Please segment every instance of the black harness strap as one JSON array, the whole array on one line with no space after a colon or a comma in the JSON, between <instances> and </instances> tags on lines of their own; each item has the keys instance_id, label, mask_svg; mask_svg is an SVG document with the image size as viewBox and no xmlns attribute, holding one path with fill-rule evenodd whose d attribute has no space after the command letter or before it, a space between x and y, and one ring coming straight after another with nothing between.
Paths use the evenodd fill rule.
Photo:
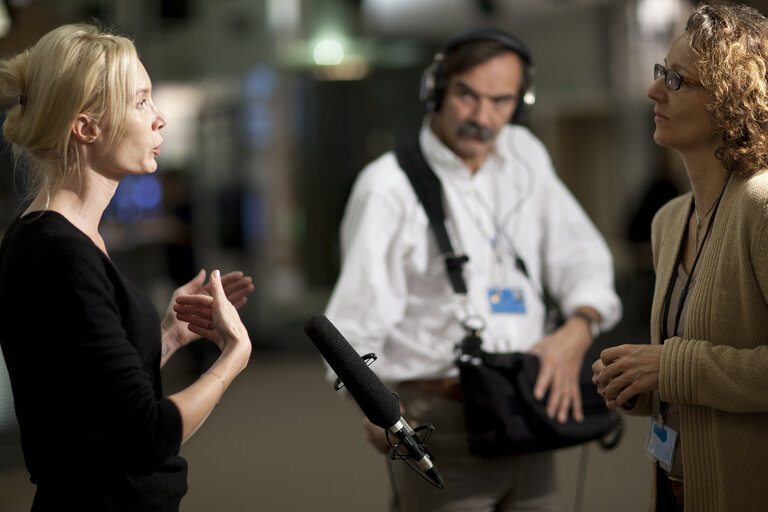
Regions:
<instances>
[{"instance_id":1,"label":"black harness strap","mask_svg":"<svg viewBox=\"0 0 768 512\"><path fill-rule=\"evenodd\" d=\"M467 289L462 273L463 264L469 260L468 256L455 254L444 223L445 217L442 195L442 186L440 180L427 163L420 149L417 141L404 146L398 146L395 151L397 161L406 174L428 217L431 228L438 244L439 249L445 260L446 270L453 290L458 294L467 294Z\"/></svg>"}]
</instances>

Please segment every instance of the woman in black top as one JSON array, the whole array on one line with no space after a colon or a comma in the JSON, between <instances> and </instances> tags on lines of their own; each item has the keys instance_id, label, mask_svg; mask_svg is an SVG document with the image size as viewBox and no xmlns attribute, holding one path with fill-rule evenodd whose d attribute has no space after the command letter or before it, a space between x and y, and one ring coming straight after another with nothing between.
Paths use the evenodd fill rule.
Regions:
<instances>
[{"instance_id":1,"label":"woman in black top","mask_svg":"<svg viewBox=\"0 0 768 512\"><path fill-rule=\"evenodd\" d=\"M216 270L204 286L205 271L177 291L162 324L152 304L112 263L97 226L122 177L154 173L162 139L160 132L167 121L151 100L151 82L130 40L84 25L67 25L49 32L33 47L11 59L0 62L0 92L20 98L18 104L10 109L2 130L32 172L33 193L28 208L7 230L0 246L0 343L10 376L26 465L37 488L32 510L129 511L176 511L186 490L186 462L178 456L179 447L198 429L234 378L246 367L252 343L236 311L254 287L239 271L222 277ZM209 370L187 388L168 397L163 397L159 370L176 349L202 336L215 341L222 353Z\"/></svg>"}]
</instances>

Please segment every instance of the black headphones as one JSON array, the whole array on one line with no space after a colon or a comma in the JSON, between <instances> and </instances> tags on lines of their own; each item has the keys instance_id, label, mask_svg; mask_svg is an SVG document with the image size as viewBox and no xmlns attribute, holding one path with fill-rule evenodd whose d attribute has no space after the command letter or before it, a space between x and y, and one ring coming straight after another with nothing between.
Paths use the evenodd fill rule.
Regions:
<instances>
[{"instance_id":1,"label":"black headphones","mask_svg":"<svg viewBox=\"0 0 768 512\"><path fill-rule=\"evenodd\" d=\"M446 79L442 76L443 66L446 56L461 46L471 43L483 41L496 42L518 55L523 63L523 80L518 102L510 122L515 123L520 121L526 117L527 111L535 102L535 93L533 78L535 74L530 53L526 46L518 39L510 34L501 30L491 29L475 30L460 35L449 41L443 49L435 55L432 62L423 73L421 83L420 97L429 112L435 112L440 109L444 95Z\"/></svg>"}]
</instances>

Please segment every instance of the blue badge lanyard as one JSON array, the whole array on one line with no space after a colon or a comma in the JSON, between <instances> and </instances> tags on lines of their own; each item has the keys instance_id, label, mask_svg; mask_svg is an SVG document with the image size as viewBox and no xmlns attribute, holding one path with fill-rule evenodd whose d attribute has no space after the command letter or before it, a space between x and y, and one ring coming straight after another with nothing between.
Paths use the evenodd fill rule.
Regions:
<instances>
[{"instance_id":1,"label":"blue badge lanyard","mask_svg":"<svg viewBox=\"0 0 768 512\"><path fill-rule=\"evenodd\" d=\"M532 279L523 260L520 256L519 252L503 228L519 211L528 198L526 193L521 194L519 201L510 210L503 219L499 219L500 201L499 197L500 189L498 182L492 183L492 187L496 193L494 197L494 207L492 208L473 185L472 191L477 203L484 209L493 226L493 235L488 233L480 219L475 215L474 210L467 204L458 188L452 180L447 180L454 189L460 201L480 233L488 242L493 252L497 269L502 267L501 251L499 247L500 240L505 242L514 259L515 267L531 284L538 295L543 298L543 293L539 284ZM500 170L494 170L493 176ZM528 166L521 162L527 170ZM526 190L531 188L530 182ZM499 287L497 274L497 283L496 287Z\"/></svg>"},{"instance_id":2,"label":"blue badge lanyard","mask_svg":"<svg viewBox=\"0 0 768 512\"><path fill-rule=\"evenodd\" d=\"M497 214L500 202L499 197L499 188L497 183L492 183L491 186L495 193L493 199L493 207L489 206L486 200L479 192L473 183L471 186L471 192L474 199L472 206L466 201L462 192L452 179L445 180L454 190L460 202L472 221L482 238L488 242L493 253L495 265L491 281L496 283L495 287L497 287L500 280L499 271L501 267L502 258L498 246L499 239L501 234ZM482 221L478 216L476 212L475 204L479 204L486 213L491 221L492 227L491 233L486 229ZM495 174L490 175L493 178Z\"/></svg>"}]
</instances>

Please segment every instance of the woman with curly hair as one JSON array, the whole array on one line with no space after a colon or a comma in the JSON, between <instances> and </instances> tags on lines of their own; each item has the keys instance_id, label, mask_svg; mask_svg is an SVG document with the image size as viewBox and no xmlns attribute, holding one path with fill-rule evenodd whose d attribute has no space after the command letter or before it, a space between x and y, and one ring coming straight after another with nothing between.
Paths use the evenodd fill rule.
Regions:
<instances>
[{"instance_id":1,"label":"woman with curly hair","mask_svg":"<svg viewBox=\"0 0 768 512\"><path fill-rule=\"evenodd\" d=\"M65 25L45 34L35 46L14 57L0 61L0 92L19 98L5 120L2 131L31 173L32 193L23 213L7 228L0 246L0 343L10 377L26 466L36 489L31 511L88 511L176 512L187 489L187 462L178 455L180 447L201 426L232 381L245 368L251 352L250 338L237 312L254 288L250 278L237 271L221 276L217 269L205 285L205 271L175 292L174 301L161 322L153 303L114 266L99 228L101 218L123 176L155 173L166 118L152 100L151 81L131 41L87 25ZM204 374L182 390L165 397L159 370L177 349L203 336L214 341L222 353Z\"/></svg>"},{"instance_id":2,"label":"woman with curly hair","mask_svg":"<svg viewBox=\"0 0 768 512\"><path fill-rule=\"evenodd\" d=\"M655 216L651 230L656 281L652 311L650 345L624 345L605 349L593 366L594 381L609 407L620 408L629 414L652 416L647 449L656 462L651 510L740 511L768 511L768 304L768 74L768 21L754 9L742 6L699 6L690 18L684 34L673 42L664 63L654 65L654 82L647 94L655 103L655 142L680 154L692 191L669 202Z\"/></svg>"}]
</instances>

